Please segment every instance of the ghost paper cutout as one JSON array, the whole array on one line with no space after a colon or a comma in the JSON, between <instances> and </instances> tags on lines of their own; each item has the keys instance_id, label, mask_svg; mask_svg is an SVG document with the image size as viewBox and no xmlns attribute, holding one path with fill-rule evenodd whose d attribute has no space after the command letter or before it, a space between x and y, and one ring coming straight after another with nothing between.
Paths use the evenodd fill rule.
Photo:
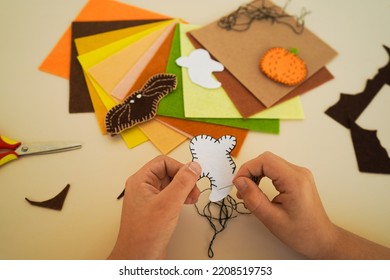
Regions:
<instances>
[{"instance_id":1,"label":"ghost paper cutout","mask_svg":"<svg viewBox=\"0 0 390 280\"><path fill-rule=\"evenodd\" d=\"M197 49L192 51L188 57L184 56L177 58L176 62L179 66L188 68L188 74L192 82L205 88L211 89L215 89L221 87L221 83L212 77L212 72L220 72L224 70L224 66L220 63L212 59L208 51L204 49Z\"/></svg>"},{"instance_id":2,"label":"ghost paper cutout","mask_svg":"<svg viewBox=\"0 0 390 280\"><path fill-rule=\"evenodd\" d=\"M140 123L145 122L155 117L159 101L165 96L176 89L177 82L176 75L165 73L160 74L156 74L149 79L142 88L133 93L121 103L113 107L107 114L105 119L107 132L113 135L115 135L126 129L130 128Z\"/></svg>"},{"instance_id":3,"label":"ghost paper cutout","mask_svg":"<svg viewBox=\"0 0 390 280\"><path fill-rule=\"evenodd\" d=\"M190 140L190 149L192 156L192 161L198 162L202 168L202 173L199 178L207 177L210 181L211 189L211 193L208 199L213 202L219 201L226 197L230 192L233 186L233 179L236 165L230 154L236 145L236 137L228 135L223 136L218 139L214 139L213 137L206 135L198 135Z\"/></svg>"}]
</instances>

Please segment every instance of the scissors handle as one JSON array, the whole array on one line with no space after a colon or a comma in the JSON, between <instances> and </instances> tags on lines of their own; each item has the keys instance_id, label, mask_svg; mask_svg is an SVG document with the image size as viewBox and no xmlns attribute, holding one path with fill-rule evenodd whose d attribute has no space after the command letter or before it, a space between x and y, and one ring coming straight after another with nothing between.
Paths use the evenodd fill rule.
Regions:
<instances>
[{"instance_id":1,"label":"scissors handle","mask_svg":"<svg viewBox=\"0 0 390 280\"><path fill-rule=\"evenodd\" d=\"M0 136L0 150L2 149L9 150L0 154L0 166L1 166L9 162L9 161L17 159L19 156L14 150L20 146L21 144L21 142L13 140L4 136Z\"/></svg>"}]
</instances>

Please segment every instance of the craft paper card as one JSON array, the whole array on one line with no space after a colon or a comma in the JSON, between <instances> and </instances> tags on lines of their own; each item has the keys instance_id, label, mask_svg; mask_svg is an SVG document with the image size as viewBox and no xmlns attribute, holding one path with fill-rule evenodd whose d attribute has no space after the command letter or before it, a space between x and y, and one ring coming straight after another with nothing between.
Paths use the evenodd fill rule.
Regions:
<instances>
[{"instance_id":1,"label":"craft paper card","mask_svg":"<svg viewBox=\"0 0 390 280\"><path fill-rule=\"evenodd\" d=\"M232 151L236 145L236 138L233 136L226 135L216 139L207 135L199 135L190 140L190 151L192 156L192 160L199 163L202 168L202 173L199 178L206 177L210 180L211 191L209 199L212 202L220 201L228 195L233 187L232 179L233 180L236 165L231 156Z\"/></svg>"},{"instance_id":2,"label":"craft paper card","mask_svg":"<svg viewBox=\"0 0 390 280\"><path fill-rule=\"evenodd\" d=\"M180 35L179 28L176 27L169 58L166 72L176 74L178 83L176 90L161 100L158 109L158 115L185 119L184 110L182 80L182 74L181 69L174 61L181 56L180 47ZM199 122L205 122L236 127L276 134L279 133L279 119L245 119L240 118L236 119L229 119L225 118L221 119L209 118L203 118L201 119L189 119L192 120L196 120ZM203 123L198 123L200 130Z\"/></svg>"},{"instance_id":3,"label":"craft paper card","mask_svg":"<svg viewBox=\"0 0 390 280\"><path fill-rule=\"evenodd\" d=\"M158 27L149 29L145 31L126 38L133 38L132 42L130 42L121 50L112 54L92 67L87 70L91 75L107 93L111 94L114 88L141 57L144 53L148 51L152 45L166 30L172 21L162 23ZM110 45L99 49L101 52L108 49L109 53ZM140 39L140 33L142 36Z\"/></svg>"},{"instance_id":4,"label":"craft paper card","mask_svg":"<svg viewBox=\"0 0 390 280\"><path fill-rule=\"evenodd\" d=\"M197 135L206 134L216 139L217 139L227 134L230 135L235 135L237 142L235 149L231 153L232 156L238 156L246 138L248 131L244 129L208 123L204 123L182 119L166 117L161 116L157 116L156 120L160 121L170 126L179 130L183 134L187 134L187 138L192 138Z\"/></svg>"},{"instance_id":5,"label":"craft paper card","mask_svg":"<svg viewBox=\"0 0 390 280\"><path fill-rule=\"evenodd\" d=\"M89 0L74 21L101 21L124 20L133 20L158 19L169 18L169 17L137 7L110 0ZM69 78L70 59L71 51L71 28L69 27L46 58L39 67L40 70L46 72L65 78Z\"/></svg>"},{"instance_id":6,"label":"craft paper card","mask_svg":"<svg viewBox=\"0 0 390 280\"><path fill-rule=\"evenodd\" d=\"M185 116L191 118L243 118L223 88L209 90L195 84L190 80L187 68L182 68L183 89L184 97L184 106ZM295 119L300 119L304 118L303 109L299 97L295 97L295 100L289 100L262 112L256 114L250 117L253 119L260 119L269 118L274 119L278 118ZM194 47L186 35L186 33L197 28L195 25L181 24L180 26L181 56L188 56L194 49Z\"/></svg>"},{"instance_id":7,"label":"craft paper card","mask_svg":"<svg viewBox=\"0 0 390 280\"><path fill-rule=\"evenodd\" d=\"M177 22L173 22L170 26L168 26L165 30L160 36L150 47L139 59L130 70L126 73L122 79L115 87L111 92L111 95L120 100L122 100L127 97L137 80L141 75L145 68L154 57L167 38L171 37L172 32L175 27L176 23Z\"/></svg>"},{"instance_id":8,"label":"craft paper card","mask_svg":"<svg viewBox=\"0 0 390 280\"><path fill-rule=\"evenodd\" d=\"M308 77L310 77L327 64L330 60L336 56L336 52L330 47L305 27L301 34L296 34L290 27L285 24L272 23L266 20L253 21L247 30L239 32L232 30L227 30L222 28L218 25L219 19L201 28L192 31L191 33L211 54L214 58L220 62L258 98L266 107L270 107L290 92L292 88L281 85L272 81L260 72L258 65L260 57L269 49L276 46L283 47L288 49L295 48L299 50L300 57L305 61L308 71ZM264 2L267 7L274 6L270 1L255 1L250 4L253 6L261 6ZM297 21L292 17L285 20L295 27Z\"/></svg>"},{"instance_id":9,"label":"craft paper card","mask_svg":"<svg viewBox=\"0 0 390 280\"><path fill-rule=\"evenodd\" d=\"M263 111L267 109L251 92L226 69L221 72L214 72L214 76L221 82L223 87L227 94L234 104L237 109L244 118L247 118L255 114ZM277 102L276 105L280 104L292 98L307 92L324 83L329 81L334 78L332 74L324 67L323 67L303 83L296 87L287 95ZM190 33L186 33L187 36L195 48L204 48Z\"/></svg>"},{"instance_id":10,"label":"craft paper card","mask_svg":"<svg viewBox=\"0 0 390 280\"><path fill-rule=\"evenodd\" d=\"M93 100L91 100L81 66L77 58L77 56L93 50L141 31L145 29L146 24L154 22L157 20L134 20L130 21L84 22L72 22L72 37L71 58L69 86L69 113L75 113L92 112L95 110ZM75 39L79 41L79 49L76 49Z\"/></svg>"}]
</instances>

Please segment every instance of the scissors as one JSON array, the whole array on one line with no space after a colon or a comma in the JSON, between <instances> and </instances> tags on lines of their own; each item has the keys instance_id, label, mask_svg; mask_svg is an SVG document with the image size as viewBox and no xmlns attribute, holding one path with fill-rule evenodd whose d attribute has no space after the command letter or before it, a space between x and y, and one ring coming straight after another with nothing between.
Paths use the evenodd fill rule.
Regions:
<instances>
[{"instance_id":1,"label":"scissors","mask_svg":"<svg viewBox=\"0 0 390 280\"><path fill-rule=\"evenodd\" d=\"M43 154L54 153L68 151L77 149L81 148L81 144L77 143L69 142L55 142L27 143L23 143L19 141L13 140L9 138L4 136L0 136L0 166L1 166L24 155ZM3 149L6 152L2 152Z\"/></svg>"}]
</instances>

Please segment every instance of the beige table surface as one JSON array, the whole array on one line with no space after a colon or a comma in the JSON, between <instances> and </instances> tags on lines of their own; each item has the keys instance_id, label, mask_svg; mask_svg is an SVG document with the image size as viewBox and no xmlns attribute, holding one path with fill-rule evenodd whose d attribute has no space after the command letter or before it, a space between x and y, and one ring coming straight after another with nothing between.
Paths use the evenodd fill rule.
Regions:
<instances>
[{"instance_id":1,"label":"beige table surface","mask_svg":"<svg viewBox=\"0 0 390 280\"><path fill-rule=\"evenodd\" d=\"M159 153L149 142L128 151L121 140L101 136L93 114L68 114L68 81L61 78L38 71L38 67L76 15L85 4L86 0L35 0L31 3L23 0L0 0L0 82L0 134L24 141L59 140L76 140L84 144L82 149L66 153L23 158L0 168L0 259L103 259L108 255L116 239L122 202L115 199L122 189L126 178ZM235 160L238 166L266 150L270 150L292 162L309 168L313 171L321 198L330 218L340 226L390 247L390 175L359 173L349 131L323 113L338 100L340 92L356 94L363 89L367 79L372 77L389 59L381 45L390 45L390 0L360 1L322 1L294 0L288 7L289 13L298 14L303 6L312 12L306 19L306 26L336 49L339 54L328 66L336 79L302 96L306 119L302 121L281 121L281 135L250 133L239 156ZM219 236L215 243L215 259L299 259L304 258L280 242L253 216L240 216L230 222L226 231ZM237 8L243 1L236 0L158 1L123 0L123 2L136 5L175 17L180 17L194 24L206 24ZM169 259L207 259L207 246L212 233L207 222L198 216L192 206L186 206L183 211L169 248ZM358 122L370 129L377 129L384 147L390 148L389 112L390 88L385 86ZM72 184L63 209L59 212L30 206L23 198L27 197L38 199L54 195L68 183ZM191 160L187 141L171 153L171 157L183 162ZM275 194L269 181L264 181L264 190L270 197ZM277 0L277 4L284 5L285 1Z\"/></svg>"}]
</instances>

